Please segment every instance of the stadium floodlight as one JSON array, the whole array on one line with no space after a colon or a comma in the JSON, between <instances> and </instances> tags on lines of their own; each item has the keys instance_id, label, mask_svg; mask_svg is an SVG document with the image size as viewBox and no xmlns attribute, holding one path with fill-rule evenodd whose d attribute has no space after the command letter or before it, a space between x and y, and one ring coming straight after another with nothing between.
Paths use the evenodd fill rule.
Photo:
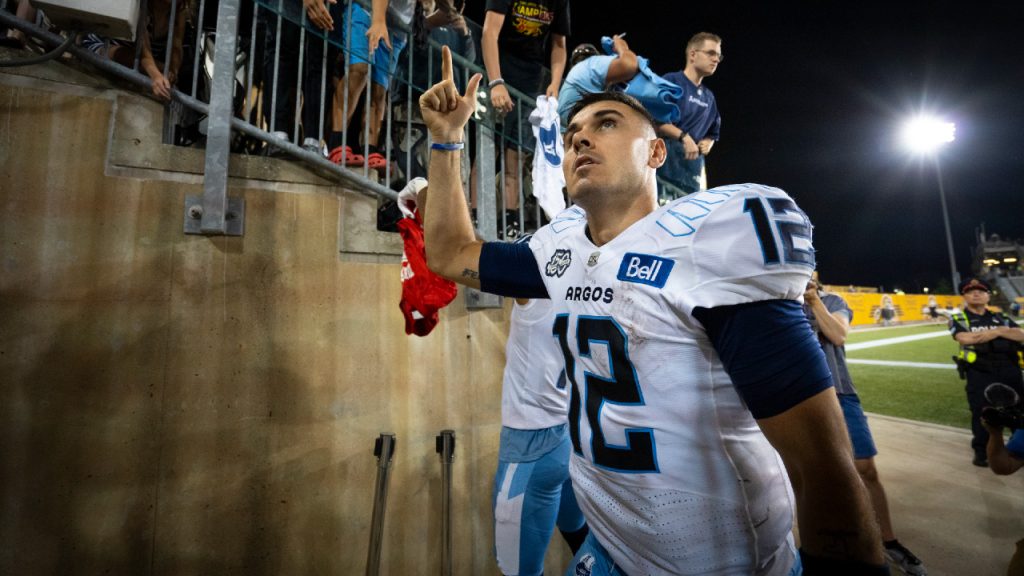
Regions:
<instances>
[{"instance_id":1,"label":"stadium floodlight","mask_svg":"<svg viewBox=\"0 0 1024 576\"><path fill-rule=\"evenodd\" d=\"M942 208L951 270L952 285L955 292L960 280L960 276L956 268L949 218L946 203L942 176L938 156L935 152L943 145L955 141L955 124L935 117L924 115L918 115L905 122L900 135L904 146L913 153L932 156L934 162Z\"/></svg>"},{"instance_id":2,"label":"stadium floodlight","mask_svg":"<svg viewBox=\"0 0 1024 576\"><path fill-rule=\"evenodd\" d=\"M917 116L907 121L904 125L901 132L901 138L905 146L911 151L917 153L928 153L933 152L944 144L954 141L955 137L955 124L937 118L925 116Z\"/></svg>"}]
</instances>

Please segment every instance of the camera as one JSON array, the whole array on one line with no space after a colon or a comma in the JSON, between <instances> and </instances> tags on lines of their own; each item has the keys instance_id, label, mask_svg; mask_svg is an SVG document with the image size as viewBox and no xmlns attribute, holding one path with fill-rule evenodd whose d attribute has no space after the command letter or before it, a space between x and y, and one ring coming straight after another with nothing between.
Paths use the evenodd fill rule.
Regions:
<instances>
[{"instance_id":1,"label":"camera","mask_svg":"<svg viewBox=\"0 0 1024 576\"><path fill-rule=\"evenodd\" d=\"M982 418L991 425L1013 429L1024 429L1024 409L1020 405L1020 397L1015 390L1001 383L993 383L986 387L984 394L986 399L991 405L982 409Z\"/></svg>"}]
</instances>

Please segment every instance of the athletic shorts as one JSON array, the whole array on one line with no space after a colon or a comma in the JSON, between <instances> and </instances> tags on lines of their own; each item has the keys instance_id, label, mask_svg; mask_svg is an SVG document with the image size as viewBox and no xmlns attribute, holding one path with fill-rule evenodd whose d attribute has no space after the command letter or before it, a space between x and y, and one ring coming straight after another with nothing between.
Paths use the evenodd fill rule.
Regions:
<instances>
[{"instance_id":1,"label":"athletic shorts","mask_svg":"<svg viewBox=\"0 0 1024 576\"><path fill-rule=\"evenodd\" d=\"M556 525L564 532L575 532L581 529L585 522L574 495L569 477L568 463L571 453L571 445L567 432L557 447L535 460L524 462L499 461L493 492L493 504L495 527L495 554L502 573L509 576L536 576L543 573L545 554Z\"/></svg>"},{"instance_id":2,"label":"athletic shorts","mask_svg":"<svg viewBox=\"0 0 1024 576\"><path fill-rule=\"evenodd\" d=\"M368 40L366 33L372 22L370 14L358 3L354 3L351 11L352 17L351 28L347 22L343 24L342 48L349 50L348 65L359 64L370 64ZM399 56L407 43L407 35L401 31L389 30L392 46L390 50L382 40L373 51L372 57L372 82L387 88L396 69ZM344 34L351 31L351 45L348 45Z\"/></svg>"},{"instance_id":3,"label":"athletic shorts","mask_svg":"<svg viewBox=\"0 0 1024 576\"><path fill-rule=\"evenodd\" d=\"M858 395L854 394L838 394L838 398L841 405L848 432L854 449L854 455L856 459L865 459L874 457L878 453L865 415L862 408Z\"/></svg>"}]
</instances>

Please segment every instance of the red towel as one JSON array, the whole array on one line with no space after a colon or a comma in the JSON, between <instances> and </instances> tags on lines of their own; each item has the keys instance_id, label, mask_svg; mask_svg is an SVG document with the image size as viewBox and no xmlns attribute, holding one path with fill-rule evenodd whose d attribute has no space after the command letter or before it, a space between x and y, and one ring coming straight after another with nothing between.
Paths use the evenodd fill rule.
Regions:
<instances>
[{"instance_id":1,"label":"red towel","mask_svg":"<svg viewBox=\"0 0 1024 576\"><path fill-rule=\"evenodd\" d=\"M452 282L444 279L430 271L427 265L424 245L422 224L417 213L415 218L402 218L397 225L404 244L401 272L402 292L400 307L405 318L405 333L427 336L438 322L438 311L452 301L457 293L457 286Z\"/></svg>"}]
</instances>

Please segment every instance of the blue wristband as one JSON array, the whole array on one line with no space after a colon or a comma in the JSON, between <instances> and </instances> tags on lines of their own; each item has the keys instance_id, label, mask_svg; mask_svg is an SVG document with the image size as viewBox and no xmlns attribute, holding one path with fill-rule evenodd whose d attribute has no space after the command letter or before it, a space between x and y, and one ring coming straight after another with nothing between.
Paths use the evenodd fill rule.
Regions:
<instances>
[{"instance_id":1,"label":"blue wristband","mask_svg":"<svg viewBox=\"0 0 1024 576\"><path fill-rule=\"evenodd\" d=\"M431 145L431 149L433 150L454 151L461 150L465 147L463 142L433 142Z\"/></svg>"}]
</instances>

